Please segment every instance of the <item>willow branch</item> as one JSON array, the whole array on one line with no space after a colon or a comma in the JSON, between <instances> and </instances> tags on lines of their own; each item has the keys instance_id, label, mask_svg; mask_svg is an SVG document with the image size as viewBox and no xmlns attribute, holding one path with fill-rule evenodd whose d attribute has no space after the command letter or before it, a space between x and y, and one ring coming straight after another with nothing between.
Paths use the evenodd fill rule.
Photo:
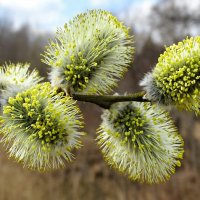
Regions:
<instances>
[{"instance_id":1,"label":"willow branch","mask_svg":"<svg viewBox=\"0 0 200 200\"><path fill-rule=\"evenodd\" d=\"M109 109L112 104L118 102L134 101L141 102L151 102L150 100L146 99L145 99L142 97L146 94L145 93L144 91L140 92L127 95L116 95L118 96L112 95L92 95L76 93L73 93L72 96L74 99L80 101L93 103L103 108L108 109Z\"/></svg>"}]
</instances>

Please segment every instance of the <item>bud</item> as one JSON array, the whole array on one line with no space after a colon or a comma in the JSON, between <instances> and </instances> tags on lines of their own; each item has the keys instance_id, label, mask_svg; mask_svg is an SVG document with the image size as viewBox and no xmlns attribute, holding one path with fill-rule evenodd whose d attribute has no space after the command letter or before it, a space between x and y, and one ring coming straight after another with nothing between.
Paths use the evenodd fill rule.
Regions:
<instances>
[{"instance_id":1,"label":"bud","mask_svg":"<svg viewBox=\"0 0 200 200\"><path fill-rule=\"evenodd\" d=\"M45 52L43 62L51 66L50 78L52 85L61 87L66 91L77 92L81 92L89 94L106 94L112 90L117 84L132 63L134 50L133 45L133 39L129 34L129 30L110 13L102 10L92 10L85 13L78 15L66 24L63 29L58 29L55 41L51 41Z\"/></svg>"},{"instance_id":2,"label":"bud","mask_svg":"<svg viewBox=\"0 0 200 200\"><path fill-rule=\"evenodd\" d=\"M45 83L43 84L39 84L21 93L19 93L14 97L10 97L7 104L4 108L2 117L3 121L1 131L3 135L2 142L7 144L9 154L27 167L37 170L42 171L59 168L64 166L66 161L71 161L73 157L72 150L81 146L80 137L84 134L78 130L82 127L82 118L79 109L75 106L75 101L61 93L57 94L57 89L51 87L50 83Z\"/></svg>"},{"instance_id":3,"label":"bud","mask_svg":"<svg viewBox=\"0 0 200 200\"><path fill-rule=\"evenodd\" d=\"M6 104L9 97L13 97L19 92L26 90L32 86L33 86L39 83L44 78L41 78L36 70L33 70L31 73L28 71L30 67L30 64L26 63L25 64L19 63L15 64L11 63L7 64L6 64L2 67L0 67L0 97L0 102L1 106L5 105Z\"/></svg>"},{"instance_id":4,"label":"bud","mask_svg":"<svg viewBox=\"0 0 200 200\"><path fill-rule=\"evenodd\" d=\"M128 102L126 103L114 103L110 109L105 111L102 117L103 121L98 131L98 135L97 139L106 161L112 166L121 172L125 174L132 180L141 182L154 183L164 182L170 178L170 175L174 173L176 166L181 166L180 160L183 156L183 141L180 135L178 135L177 131L169 115L165 111L158 107L154 106L149 103Z\"/></svg>"},{"instance_id":5,"label":"bud","mask_svg":"<svg viewBox=\"0 0 200 200\"><path fill-rule=\"evenodd\" d=\"M165 105L175 105L179 109L184 109L189 111L193 111L198 115L200 111L200 37L195 37L187 38L181 42L176 45L175 44L169 47L167 47L164 53L160 55L159 59L157 64L151 73L146 75L141 84L147 92L147 98Z\"/></svg>"}]
</instances>

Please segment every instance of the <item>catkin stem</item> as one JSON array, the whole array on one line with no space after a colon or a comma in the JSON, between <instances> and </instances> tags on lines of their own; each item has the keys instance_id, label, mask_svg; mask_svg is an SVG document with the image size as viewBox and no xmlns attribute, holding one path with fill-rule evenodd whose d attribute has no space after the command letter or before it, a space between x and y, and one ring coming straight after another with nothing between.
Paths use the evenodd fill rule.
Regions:
<instances>
[{"instance_id":1,"label":"catkin stem","mask_svg":"<svg viewBox=\"0 0 200 200\"><path fill-rule=\"evenodd\" d=\"M93 103L103 108L108 109L109 109L112 104L118 102L132 101L143 102L151 102L150 100L146 99L143 98L143 97L145 94L145 92L143 91L140 92L127 95L116 95L118 96L112 95L90 95L86 94L74 93L72 95L73 99L80 101L88 102Z\"/></svg>"}]
</instances>

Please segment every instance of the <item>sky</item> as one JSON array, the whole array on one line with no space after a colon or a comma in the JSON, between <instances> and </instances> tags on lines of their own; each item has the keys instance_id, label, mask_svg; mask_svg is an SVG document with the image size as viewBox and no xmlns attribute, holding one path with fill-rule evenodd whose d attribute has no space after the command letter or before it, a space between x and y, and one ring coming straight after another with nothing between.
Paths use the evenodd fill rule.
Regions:
<instances>
[{"instance_id":1,"label":"sky","mask_svg":"<svg viewBox=\"0 0 200 200\"><path fill-rule=\"evenodd\" d=\"M115 15L122 13L129 8L143 4L144 5L150 5L157 0L0 0L0 18L7 17L14 23L14 27L17 28L26 23L30 24L33 29L40 31L55 31L57 27L60 27L70 19L77 14L85 11L91 9L104 9L110 11Z\"/></svg>"}]
</instances>

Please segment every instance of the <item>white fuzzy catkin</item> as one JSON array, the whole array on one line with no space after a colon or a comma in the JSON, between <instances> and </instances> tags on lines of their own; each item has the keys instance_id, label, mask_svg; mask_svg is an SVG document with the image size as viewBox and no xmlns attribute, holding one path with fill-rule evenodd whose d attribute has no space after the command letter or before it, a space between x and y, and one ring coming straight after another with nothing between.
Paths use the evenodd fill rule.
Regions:
<instances>
[{"instance_id":1,"label":"white fuzzy catkin","mask_svg":"<svg viewBox=\"0 0 200 200\"><path fill-rule=\"evenodd\" d=\"M129 35L129 30L109 12L101 10L92 10L78 15L71 20L62 28L58 29L55 40L50 42L43 57L43 62L47 64L51 67L50 78L52 85L62 87L62 89L66 91L87 93L88 94L106 94L111 91L117 84L131 65L133 58L134 49L133 44L133 37Z\"/></svg>"},{"instance_id":2,"label":"white fuzzy catkin","mask_svg":"<svg viewBox=\"0 0 200 200\"><path fill-rule=\"evenodd\" d=\"M182 41L167 47L163 54L162 53L158 59L158 62L152 72L146 75L140 84L146 92L146 97L151 100L157 102L161 104L166 105L176 106L178 109L183 110L194 111L198 116L200 112L200 36L196 37L187 38Z\"/></svg>"},{"instance_id":3,"label":"white fuzzy catkin","mask_svg":"<svg viewBox=\"0 0 200 200\"><path fill-rule=\"evenodd\" d=\"M121 172L125 174L132 180L149 183L156 183L163 182L169 179L171 174L175 173L175 167L181 165L180 161L183 155L183 141L181 137L178 133L169 115L162 109L149 103L128 102L126 103L117 103L113 104L110 110L106 110L102 116L103 121L98 131L97 140L106 161L112 166Z\"/></svg>"},{"instance_id":4,"label":"white fuzzy catkin","mask_svg":"<svg viewBox=\"0 0 200 200\"><path fill-rule=\"evenodd\" d=\"M73 158L72 150L80 148L81 144L80 138L84 133L80 131L83 123L81 114L73 99L72 98L61 93L57 93L58 88L54 88L48 83L42 83L44 84L39 84L23 92L18 93L16 97L10 97L6 106L4 106L1 128L1 132L3 135L1 142L7 145L8 152L10 156L21 162L24 166L35 170L44 171L60 168L64 166L66 162L70 162Z\"/></svg>"},{"instance_id":5,"label":"white fuzzy catkin","mask_svg":"<svg viewBox=\"0 0 200 200\"><path fill-rule=\"evenodd\" d=\"M39 83L39 82L44 79L40 77L38 73L38 71L34 70L31 72L29 72L30 64L26 63L25 64L19 63L15 64L11 63L7 64L6 64L1 67L0 68L0 103L1 107L5 105L10 97L14 97L18 92L21 92Z\"/></svg>"}]
</instances>

